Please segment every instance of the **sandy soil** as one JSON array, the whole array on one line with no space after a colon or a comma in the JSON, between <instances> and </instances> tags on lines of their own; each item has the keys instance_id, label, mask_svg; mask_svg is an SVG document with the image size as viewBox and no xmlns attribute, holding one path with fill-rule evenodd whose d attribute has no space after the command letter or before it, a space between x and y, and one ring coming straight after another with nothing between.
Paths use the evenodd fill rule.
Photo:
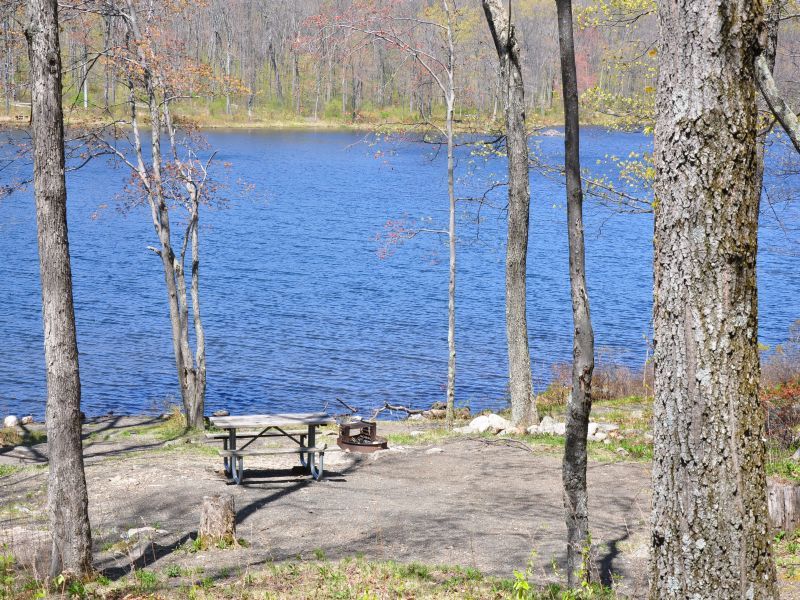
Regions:
<instances>
[{"instance_id":1,"label":"sandy soil","mask_svg":"<svg viewBox=\"0 0 800 600\"><path fill-rule=\"evenodd\" d=\"M117 417L99 420L86 426L86 470L97 567L113 579L129 572L132 565L162 570L176 563L184 568L203 567L206 573L239 571L273 561L324 555L332 559L361 553L367 558L471 566L489 574L508 577L531 561L537 581L556 581L563 566L565 530L561 494L560 458L555 450L541 449L533 453L517 447L488 444L480 439L452 438L436 445L397 446L374 455L326 454L326 476L317 483L295 469L296 455L254 457L245 461L247 481L239 486L229 484L221 471L221 460L206 443L164 443L145 434L128 435L129 428L147 422L145 418ZM610 464L589 463L591 527L600 576L634 597L643 596L646 586L646 547L650 481L648 464L619 462ZM0 480L0 544L7 543L31 566L46 559L45 468L30 466ZM237 512L237 535L247 541L247 547L191 553L185 547L197 533L203 495L233 493ZM2 451L0 463L34 465L45 460L45 447ZM380 424L382 433L421 429L417 423ZM129 528L154 527L156 532L126 540Z\"/></svg>"}]
</instances>

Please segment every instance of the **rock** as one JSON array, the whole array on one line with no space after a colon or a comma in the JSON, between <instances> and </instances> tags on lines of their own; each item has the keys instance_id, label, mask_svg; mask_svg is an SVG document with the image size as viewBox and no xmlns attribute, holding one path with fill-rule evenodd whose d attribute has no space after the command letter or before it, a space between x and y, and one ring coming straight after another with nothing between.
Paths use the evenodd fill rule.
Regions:
<instances>
[{"instance_id":1,"label":"rock","mask_svg":"<svg viewBox=\"0 0 800 600\"><path fill-rule=\"evenodd\" d=\"M438 402L433 402L430 407L429 410L433 411L438 410L446 410L447 406L445 402L437 401Z\"/></svg>"},{"instance_id":2,"label":"rock","mask_svg":"<svg viewBox=\"0 0 800 600\"><path fill-rule=\"evenodd\" d=\"M470 434L475 433L475 431L471 426L467 425L468 426L458 427L454 428L453 431L459 433L466 434Z\"/></svg>"},{"instance_id":3,"label":"rock","mask_svg":"<svg viewBox=\"0 0 800 600\"><path fill-rule=\"evenodd\" d=\"M213 417L225 417L230 415L229 411L222 409L220 410L214 411L212 414Z\"/></svg>"},{"instance_id":4,"label":"rock","mask_svg":"<svg viewBox=\"0 0 800 600\"><path fill-rule=\"evenodd\" d=\"M482 433L488 430L491 426L491 424L488 416L484 415L481 415L470 422L469 426L473 431L478 433Z\"/></svg>"},{"instance_id":5,"label":"rock","mask_svg":"<svg viewBox=\"0 0 800 600\"><path fill-rule=\"evenodd\" d=\"M419 414L411 414L408 418L408 420L413 421L422 421L426 420L426 417L421 414L417 413Z\"/></svg>"},{"instance_id":6,"label":"rock","mask_svg":"<svg viewBox=\"0 0 800 600\"><path fill-rule=\"evenodd\" d=\"M587 434L588 437L592 437L595 435L599 428L598 423L594 422L590 422L588 425L588 429Z\"/></svg>"},{"instance_id":7,"label":"rock","mask_svg":"<svg viewBox=\"0 0 800 600\"><path fill-rule=\"evenodd\" d=\"M555 435L564 436L566 432L566 425L567 424L556 422L553 428L553 434Z\"/></svg>"},{"instance_id":8,"label":"rock","mask_svg":"<svg viewBox=\"0 0 800 600\"><path fill-rule=\"evenodd\" d=\"M589 441L607 441L609 435L601 431L597 431L599 432L596 432L592 435L588 437Z\"/></svg>"},{"instance_id":9,"label":"rock","mask_svg":"<svg viewBox=\"0 0 800 600\"><path fill-rule=\"evenodd\" d=\"M606 445L610 445L612 440L607 438L603 440L603 443Z\"/></svg>"},{"instance_id":10,"label":"rock","mask_svg":"<svg viewBox=\"0 0 800 600\"><path fill-rule=\"evenodd\" d=\"M624 448L620 447L621 448L617 448L616 453L621 456L625 457L629 456L630 453Z\"/></svg>"},{"instance_id":11,"label":"rock","mask_svg":"<svg viewBox=\"0 0 800 600\"><path fill-rule=\"evenodd\" d=\"M607 433L618 430L619 429L619 425L611 423L597 423L597 430Z\"/></svg>"},{"instance_id":12,"label":"rock","mask_svg":"<svg viewBox=\"0 0 800 600\"><path fill-rule=\"evenodd\" d=\"M156 535L159 535L167 533L167 531L154 528L154 527L147 526L145 527L128 529L126 533L121 536L125 539L138 538L144 537L151 538Z\"/></svg>"},{"instance_id":13,"label":"rock","mask_svg":"<svg viewBox=\"0 0 800 600\"><path fill-rule=\"evenodd\" d=\"M425 454L428 455L436 454L444 452L442 448L437 447L433 447L425 451Z\"/></svg>"},{"instance_id":14,"label":"rock","mask_svg":"<svg viewBox=\"0 0 800 600\"><path fill-rule=\"evenodd\" d=\"M415 437L421 436L424 435L425 432L420 430L414 430L410 431L410 436Z\"/></svg>"},{"instance_id":15,"label":"rock","mask_svg":"<svg viewBox=\"0 0 800 600\"><path fill-rule=\"evenodd\" d=\"M22 425L26 425L30 424L34 422L34 419L32 415L28 415L23 417L22 416L21 423Z\"/></svg>"},{"instance_id":16,"label":"rock","mask_svg":"<svg viewBox=\"0 0 800 600\"><path fill-rule=\"evenodd\" d=\"M511 423L506 419L496 414L492 413L492 414L487 415L489 422L490 427L494 429L496 433L497 432L511 428Z\"/></svg>"},{"instance_id":17,"label":"rock","mask_svg":"<svg viewBox=\"0 0 800 600\"><path fill-rule=\"evenodd\" d=\"M533 425L527 428L527 433L531 434L532 435L538 435L540 432L540 425Z\"/></svg>"},{"instance_id":18,"label":"rock","mask_svg":"<svg viewBox=\"0 0 800 600\"><path fill-rule=\"evenodd\" d=\"M798 448L794 453L791 458L796 461L800 461L800 448Z\"/></svg>"},{"instance_id":19,"label":"rock","mask_svg":"<svg viewBox=\"0 0 800 600\"><path fill-rule=\"evenodd\" d=\"M554 129L547 129L540 132L541 137L542 136L549 137L560 137L564 136L564 133Z\"/></svg>"},{"instance_id":20,"label":"rock","mask_svg":"<svg viewBox=\"0 0 800 600\"><path fill-rule=\"evenodd\" d=\"M540 430L544 431L552 427L555 423L554 419L551 416L547 415L541 419L539 426Z\"/></svg>"},{"instance_id":21,"label":"rock","mask_svg":"<svg viewBox=\"0 0 800 600\"><path fill-rule=\"evenodd\" d=\"M19 422L18 418L14 415L9 415L4 418L3 425L6 428L12 428L17 426Z\"/></svg>"}]
</instances>

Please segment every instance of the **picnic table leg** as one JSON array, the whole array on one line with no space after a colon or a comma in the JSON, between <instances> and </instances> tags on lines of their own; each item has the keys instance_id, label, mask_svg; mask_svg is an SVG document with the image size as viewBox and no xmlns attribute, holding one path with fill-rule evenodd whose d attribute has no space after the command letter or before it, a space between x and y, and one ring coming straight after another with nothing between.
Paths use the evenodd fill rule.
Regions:
<instances>
[{"instance_id":1,"label":"picnic table leg","mask_svg":"<svg viewBox=\"0 0 800 600\"><path fill-rule=\"evenodd\" d=\"M235 456L231 455L230 457L225 457L224 462L226 475L232 478L236 481L235 473L237 465ZM228 438L224 442L225 450L236 450L236 430L232 428L228 430ZM242 465L242 461L239 461L239 466L240 471L243 471Z\"/></svg>"},{"instance_id":2,"label":"picnic table leg","mask_svg":"<svg viewBox=\"0 0 800 600\"><path fill-rule=\"evenodd\" d=\"M307 447L311 448L315 446L315 433L316 427L313 425L308 425L308 440ZM306 467L307 471L313 474L313 468L315 457L314 452L309 452L306 456L306 460L307 464Z\"/></svg>"},{"instance_id":3,"label":"picnic table leg","mask_svg":"<svg viewBox=\"0 0 800 600\"><path fill-rule=\"evenodd\" d=\"M308 469L308 464L307 460L306 453L301 451L299 455L301 465L304 469ZM300 446L302 447L306 445L305 442L308 434L300 434Z\"/></svg>"}]
</instances>

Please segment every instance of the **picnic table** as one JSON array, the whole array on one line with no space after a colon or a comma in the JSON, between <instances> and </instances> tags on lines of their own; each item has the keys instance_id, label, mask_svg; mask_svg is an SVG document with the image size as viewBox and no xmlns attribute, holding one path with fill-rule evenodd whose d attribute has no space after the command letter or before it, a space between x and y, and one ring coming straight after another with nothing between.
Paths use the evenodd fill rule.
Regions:
<instances>
[{"instance_id":1,"label":"picnic table","mask_svg":"<svg viewBox=\"0 0 800 600\"><path fill-rule=\"evenodd\" d=\"M244 477L243 458L247 456L298 453L302 467L308 471L315 480L319 480L323 474L324 454L328 444L316 445L316 431L319 426L335 423L335 419L326 413L280 413L278 414L242 415L210 418L212 425L226 432L207 434L207 438L223 440L223 449L218 452L223 458L225 473L237 484L241 484ZM285 437L297 444L297 448L247 448L258 439L274 437ZM290 429L305 426L301 430ZM239 441L248 440L240 446Z\"/></svg>"}]
</instances>

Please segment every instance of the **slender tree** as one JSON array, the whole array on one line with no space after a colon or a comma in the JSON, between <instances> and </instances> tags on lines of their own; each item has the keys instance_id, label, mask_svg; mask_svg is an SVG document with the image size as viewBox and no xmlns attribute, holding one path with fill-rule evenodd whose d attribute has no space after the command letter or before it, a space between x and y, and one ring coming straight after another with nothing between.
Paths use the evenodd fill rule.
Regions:
<instances>
[{"instance_id":1,"label":"slender tree","mask_svg":"<svg viewBox=\"0 0 800 600\"><path fill-rule=\"evenodd\" d=\"M575 585L578 571L587 581L590 573L587 562L590 541L589 532L587 479L587 432L592 400L591 389L594 364L594 336L590 313L585 272L585 251L582 207L583 203L579 149L579 111L571 0L556 0L565 123L565 160L570 283L574 329L573 338L572 387L567 408L565 446L562 471L567 530L567 573L569 586Z\"/></svg>"},{"instance_id":2,"label":"slender tree","mask_svg":"<svg viewBox=\"0 0 800 600\"><path fill-rule=\"evenodd\" d=\"M62 572L77 576L87 574L91 569L91 534L88 513L88 500L82 453L80 403L81 394L67 225L61 70L57 0L28 0L25 34L28 41L31 70L31 123L34 164L34 186L36 206L43 314L47 388L46 420L49 463L48 486L48 511L53 542L50 574L54 577Z\"/></svg>"},{"instance_id":3,"label":"slender tree","mask_svg":"<svg viewBox=\"0 0 800 600\"><path fill-rule=\"evenodd\" d=\"M754 68L762 19L762 3L727 0L660 0L659 7L661 30L655 142L654 329L655 403L650 598L776 598L774 563L770 552L765 473L764 415L758 400L759 373L756 262L760 185L758 180L757 125Z\"/></svg>"},{"instance_id":4,"label":"slender tree","mask_svg":"<svg viewBox=\"0 0 800 600\"><path fill-rule=\"evenodd\" d=\"M525 100L520 51L515 29L503 5L501 0L483 0L482 5L500 62L502 88L505 92L506 144L509 176L508 201L508 225L506 259L506 328L508 348L509 383L513 426L523 428L539 421L533 395L530 354L528 341L526 287L530 200L529 181L528 139L525 127Z\"/></svg>"}]
</instances>

